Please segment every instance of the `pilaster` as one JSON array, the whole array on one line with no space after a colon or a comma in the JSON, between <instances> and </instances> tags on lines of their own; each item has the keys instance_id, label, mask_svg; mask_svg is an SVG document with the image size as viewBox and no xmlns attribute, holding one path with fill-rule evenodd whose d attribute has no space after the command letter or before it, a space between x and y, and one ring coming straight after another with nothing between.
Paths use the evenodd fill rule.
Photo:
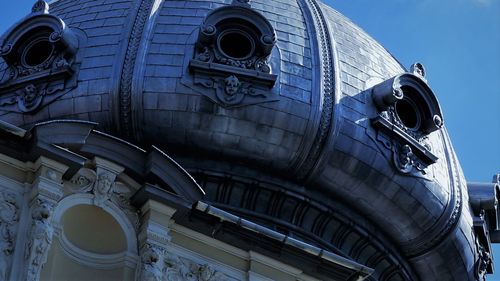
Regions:
<instances>
[{"instance_id":1,"label":"pilaster","mask_svg":"<svg viewBox=\"0 0 500 281\"><path fill-rule=\"evenodd\" d=\"M48 254L52 241L54 230L51 217L56 206L63 195L62 186L62 177L68 167L57 162L41 156L34 164L35 178L32 184L32 188L29 193L28 202L31 218L31 225L28 230L27 243L25 250L26 280L39 280L42 267L46 263Z\"/></svg>"},{"instance_id":2,"label":"pilaster","mask_svg":"<svg viewBox=\"0 0 500 281\"><path fill-rule=\"evenodd\" d=\"M141 208L142 217L140 230L138 235L138 239L141 259L141 271L138 280L143 281L161 281L163 274L168 245L171 240L169 233L169 224L173 215L176 211L175 209L152 200L148 200Z\"/></svg>"}]
</instances>

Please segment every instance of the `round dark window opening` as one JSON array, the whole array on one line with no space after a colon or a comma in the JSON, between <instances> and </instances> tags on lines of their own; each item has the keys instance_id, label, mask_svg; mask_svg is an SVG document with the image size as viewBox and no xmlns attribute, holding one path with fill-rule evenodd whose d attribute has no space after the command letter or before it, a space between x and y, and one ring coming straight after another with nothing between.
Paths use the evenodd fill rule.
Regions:
<instances>
[{"instance_id":1,"label":"round dark window opening","mask_svg":"<svg viewBox=\"0 0 500 281\"><path fill-rule=\"evenodd\" d=\"M54 50L54 45L50 42L49 42L48 38L40 38L33 41L27 45L23 53L22 58L23 64L27 67L35 67L40 65L44 63L52 57Z\"/></svg>"},{"instance_id":2,"label":"round dark window opening","mask_svg":"<svg viewBox=\"0 0 500 281\"><path fill-rule=\"evenodd\" d=\"M418 130L420 126L421 120L421 115L419 110L416 104L412 100L405 98L401 99L403 100L398 100L395 104L395 110L398 117L404 126L410 129L414 130Z\"/></svg>"},{"instance_id":3,"label":"round dark window opening","mask_svg":"<svg viewBox=\"0 0 500 281\"><path fill-rule=\"evenodd\" d=\"M238 30L233 29L222 32L218 38L218 45L221 52L228 57L233 59L242 60L250 57L254 52L255 47L255 43L251 36L245 32Z\"/></svg>"}]
</instances>

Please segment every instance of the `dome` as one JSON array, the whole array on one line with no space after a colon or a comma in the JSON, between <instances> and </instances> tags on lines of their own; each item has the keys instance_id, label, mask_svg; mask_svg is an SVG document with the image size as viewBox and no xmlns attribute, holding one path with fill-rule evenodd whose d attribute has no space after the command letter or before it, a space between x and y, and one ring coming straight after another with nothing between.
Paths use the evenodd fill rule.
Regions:
<instances>
[{"instance_id":1,"label":"dome","mask_svg":"<svg viewBox=\"0 0 500 281\"><path fill-rule=\"evenodd\" d=\"M315 0L105 1L94 0L84 1L58 0L33 12L3 35L1 46L0 120L28 129L43 121L65 119L97 122L99 130L143 147L154 145L164 150L192 175L206 192L206 200L221 208L347 257L374 269L373 280L477 280L479 247L473 227L466 182L446 131L439 103L426 81L423 65L416 64L408 71L378 43L348 19L327 5Z\"/></svg>"}]
</instances>

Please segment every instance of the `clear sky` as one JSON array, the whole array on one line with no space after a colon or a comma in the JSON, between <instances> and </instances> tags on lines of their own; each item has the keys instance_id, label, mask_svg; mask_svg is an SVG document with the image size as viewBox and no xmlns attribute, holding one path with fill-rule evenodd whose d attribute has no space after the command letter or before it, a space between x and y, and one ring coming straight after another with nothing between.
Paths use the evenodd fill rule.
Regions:
<instances>
[{"instance_id":1,"label":"clear sky","mask_svg":"<svg viewBox=\"0 0 500 281\"><path fill-rule=\"evenodd\" d=\"M490 182L494 173L500 173L500 0L324 0L330 5L350 18L384 46L408 68L414 62L422 62L426 68L428 82L438 97L443 111L445 123L468 181L477 181ZM0 33L4 31L15 22L30 12L34 0L3 1L0 11ZM489 276L488 281L500 281L500 245L495 245L497 275Z\"/></svg>"}]
</instances>

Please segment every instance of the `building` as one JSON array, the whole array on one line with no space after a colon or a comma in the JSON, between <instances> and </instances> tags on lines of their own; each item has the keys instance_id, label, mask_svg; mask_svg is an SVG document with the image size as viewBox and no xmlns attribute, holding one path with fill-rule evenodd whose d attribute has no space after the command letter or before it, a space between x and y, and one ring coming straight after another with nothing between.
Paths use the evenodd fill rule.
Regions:
<instances>
[{"instance_id":1,"label":"building","mask_svg":"<svg viewBox=\"0 0 500 281\"><path fill-rule=\"evenodd\" d=\"M31 13L7 30L0 41L1 70L0 93L0 246L0 280L11 280L443 280L484 280L485 274L492 272L491 243L498 241L498 176L490 183L466 183L445 128L440 106L426 80L424 67L417 62L407 71L385 49L336 11L316 0L221 1L119 0L57 0L49 4L37 0Z\"/></svg>"}]
</instances>

